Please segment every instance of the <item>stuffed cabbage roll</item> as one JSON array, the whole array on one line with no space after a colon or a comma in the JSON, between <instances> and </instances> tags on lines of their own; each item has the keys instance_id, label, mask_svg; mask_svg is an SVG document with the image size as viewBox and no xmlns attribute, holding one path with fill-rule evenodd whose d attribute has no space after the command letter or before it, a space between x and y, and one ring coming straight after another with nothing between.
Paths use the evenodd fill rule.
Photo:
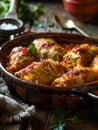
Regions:
<instances>
[{"instance_id":1,"label":"stuffed cabbage roll","mask_svg":"<svg viewBox=\"0 0 98 130\"><path fill-rule=\"evenodd\" d=\"M25 47L20 46L18 47L13 48L9 55L8 54L8 59L9 61L6 68L7 70L13 73L16 71L17 71L31 63L31 62L35 60L35 57L30 55L29 57L29 54L28 49Z\"/></svg>"},{"instance_id":2,"label":"stuffed cabbage roll","mask_svg":"<svg viewBox=\"0 0 98 130\"><path fill-rule=\"evenodd\" d=\"M54 61L50 59L51 60L44 60L40 62L34 62L26 67L26 68L21 69L20 71L16 72L15 73L16 76L28 81L33 82L37 84L39 83L40 84L49 84L56 78L63 73L64 73L64 72L60 64L58 63L60 62Z\"/></svg>"},{"instance_id":3,"label":"stuffed cabbage roll","mask_svg":"<svg viewBox=\"0 0 98 130\"><path fill-rule=\"evenodd\" d=\"M98 54L98 47L97 47L94 45L85 44L81 44L81 45L74 47L73 48L73 49L68 52L68 53L63 56L63 61L61 63L63 67L64 67L66 71L68 71L72 69L77 66L85 67L89 67L90 66L92 62L94 57Z\"/></svg>"},{"instance_id":4,"label":"stuffed cabbage roll","mask_svg":"<svg viewBox=\"0 0 98 130\"><path fill-rule=\"evenodd\" d=\"M45 59L51 59L55 61L61 61L63 57L66 53L66 50L58 44L52 39L48 38L38 38L40 39L35 39L33 42L37 50L37 52L39 56L39 58L40 60Z\"/></svg>"},{"instance_id":5,"label":"stuffed cabbage roll","mask_svg":"<svg viewBox=\"0 0 98 130\"><path fill-rule=\"evenodd\" d=\"M66 73L54 80L52 84L53 86L62 87L67 87L81 85L85 83L91 82L97 80L98 80L98 68L97 70L93 68L88 67L84 67L78 68L79 67L75 68L74 69L69 71L69 72Z\"/></svg>"}]
</instances>

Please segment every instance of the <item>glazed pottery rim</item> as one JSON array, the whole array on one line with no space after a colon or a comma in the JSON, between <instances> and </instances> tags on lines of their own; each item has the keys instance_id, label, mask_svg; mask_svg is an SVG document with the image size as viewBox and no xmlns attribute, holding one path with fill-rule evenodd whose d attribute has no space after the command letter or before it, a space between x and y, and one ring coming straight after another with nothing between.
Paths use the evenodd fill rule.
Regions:
<instances>
[{"instance_id":1,"label":"glazed pottery rim","mask_svg":"<svg viewBox=\"0 0 98 130\"><path fill-rule=\"evenodd\" d=\"M82 5L86 5L84 6L88 5L92 5L98 3L98 1L97 0L93 1L95 0L89 1L88 0L86 1L74 0L62 0L64 3L69 4L75 4L79 5L77 4Z\"/></svg>"}]
</instances>

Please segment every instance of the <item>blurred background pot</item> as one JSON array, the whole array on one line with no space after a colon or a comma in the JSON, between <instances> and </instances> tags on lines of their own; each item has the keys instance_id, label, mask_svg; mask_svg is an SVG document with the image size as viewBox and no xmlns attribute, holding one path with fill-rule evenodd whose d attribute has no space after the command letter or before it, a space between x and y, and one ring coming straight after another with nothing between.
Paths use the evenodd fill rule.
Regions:
<instances>
[{"instance_id":1,"label":"blurred background pot","mask_svg":"<svg viewBox=\"0 0 98 130\"><path fill-rule=\"evenodd\" d=\"M62 1L64 5L65 10L66 10L69 15L74 17L75 18L79 20L85 21L92 20L94 16L95 17L97 15L98 11L98 0L62 0Z\"/></svg>"}]
</instances>

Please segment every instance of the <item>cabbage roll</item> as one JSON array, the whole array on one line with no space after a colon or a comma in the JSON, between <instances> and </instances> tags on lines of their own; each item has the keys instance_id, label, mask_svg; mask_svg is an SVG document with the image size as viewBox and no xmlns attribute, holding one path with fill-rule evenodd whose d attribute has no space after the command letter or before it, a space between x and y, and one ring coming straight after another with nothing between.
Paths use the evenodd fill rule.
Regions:
<instances>
[{"instance_id":1,"label":"cabbage roll","mask_svg":"<svg viewBox=\"0 0 98 130\"><path fill-rule=\"evenodd\" d=\"M14 73L16 71L17 71L31 63L31 62L35 60L35 57L33 56L29 56L29 53L27 48L25 47L20 46L18 47L13 48L11 52L10 53L7 58L8 58L9 62L8 61L6 69L11 72Z\"/></svg>"},{"instance_id":2,"label":"cabbage roll","mask_svg":"<svg viewBox=\"0 0 98 130\"><path fill-rule=\"evenodd\" d=\"M38 38L40 39L36 39L32 42L34 43L37 50L37 52L39 56L39 58L40 60L45 59L51 59L55 61L62 61L63 56L66 54L66 50L60 45L53 40L54 39L46 38Z\"/></svg>"},{"instance_id":3,"label":"cabbage roll","mask_svg":"<svg viewBox=\"0 0 98 130\"><path fill-rule=\"evenodd\" d=\"M60 64L59 63L59 62L51 60L51 59L47 60L44 60L40 62L34 62L26 67L22 69L19 71L15 72L15 74L16 76L28 81L33 82L37 84L49 84L56 78L63 73L64 73L64 71Z\"/></svg>"}]
</instances>

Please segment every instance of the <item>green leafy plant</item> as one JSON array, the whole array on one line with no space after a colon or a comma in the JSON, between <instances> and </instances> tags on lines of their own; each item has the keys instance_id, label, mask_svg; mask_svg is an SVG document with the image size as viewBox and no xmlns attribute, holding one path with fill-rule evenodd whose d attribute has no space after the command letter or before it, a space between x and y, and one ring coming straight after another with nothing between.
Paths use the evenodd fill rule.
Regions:
<instances>
[{"instance_id":1,"label":"green leafy plant","mask_svg":"<svg viewBox=\"0 0 98 130\"><path fill-rule=\"evenodd\" d=\"M66 116L65 109L63 108L58 107L54 109L54 111L52 119L50 124L50 128L53 130L63 130L68 126L66 126L68 123L69 122L73 125L77 125L81 124L82 120L80 120L77 116L67 117Z\"/></svg>"},{"instance_id":2,"label":"green leafy plant","mask_svg":"<svg viewBox=\"0 0 98 130\"><path fill-rule=\"evenodd\" d=\"M9 8L9 4L10 0L4 0L0 1L0 18L3 18L7 12Z\"/></svg>"},{"instance_id":3,"label":"green leafy plant","mask_svg":"<svg viewBox=\"0 0 98 130\"><path fill-rule=\"evenodd\" d=\"M66 119L66 121L71 121L72 124L78 124L83 120L81 120L76 116Z\"/></svg>"},{"instance_id":4,"label":"green leafy plant","mask_svg":"<svg viewBox=\"0 0 98 130\"><path fill-rule=\"evenodd\" d=\"M50 126L50 128L52 128L54 130L63 130L65 125L65 119L64 114L65 116L64 110L61 108L57 107L54 111L54 112Z\"/></svg>"},{"instance_id":5,"label":"green leafy plant","mask_svg":"<svg viewBox=\"0 0 98 130\"><path fill-rule=\"evenodd\" d=\"M29 21L33 24L35 25L36 24L34 24L36 20L38 24L37 25L38 26L40 22L39 22L38 18L43 12L43 4L41 3L36 3L33 8L30 8L30 7L29 3L25 2L25 0L21 0L21 2L20 7L18 11L18 15L19 19L23 20L25 22ZM10 1L12 0L3 0L1 1L0 2L0 18L3 18L6 14L8 12L10 5Z\"/></svg>"},{"instance_id":6,"label":"green leafy plant","mask_svg":"<svg viewBox=\"0 0 98 130\"><path fill-rule=\"evenodd\" d=\"M43 8L43 4L39 3L35 4L33 8L31 8L29 7L29 3L24 2L24 0L22 0L21 3L21 5L19 9L18 14L19 18L23 20L24 22L31 21L32 25L33 23L34 25L35 21L39 21L38 18L43 12L42 10Z\"/></svg>"}]
</instances>

